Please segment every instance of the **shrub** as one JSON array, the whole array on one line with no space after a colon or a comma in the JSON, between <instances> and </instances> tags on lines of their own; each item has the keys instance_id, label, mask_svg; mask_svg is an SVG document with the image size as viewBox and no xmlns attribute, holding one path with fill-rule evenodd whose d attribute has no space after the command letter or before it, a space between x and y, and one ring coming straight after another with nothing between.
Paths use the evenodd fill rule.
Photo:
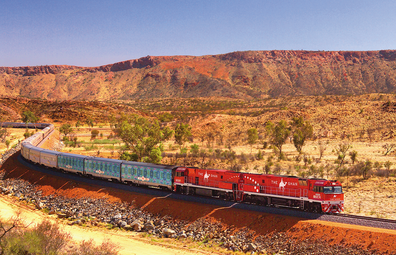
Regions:
<instances>
[{"instance_id":1,"label":"shrub","mask_svg":"<svg viewBox=\"0 0 396 255\"><path fill-rule=\"evenodd\" d=\"M180 147L180 153L182 154L186 154L188 152L188 148L184 147Z\"/></svg>"},{"instance_id":2,"label":"shrub","mask_svg":"<svg viewBox=\"0 0 396 255\"><path fill-rule=\"evenodd\" d=\"M61 231L58 225L54 224L47 220L45 220L39 224L35 227L31 229L20 229L16 231L11 233L6 237L4 250L6 254L57 254L64 248L71 238L69 234Z\"/></svg>"},{"instance_id":3,"label":"shrub","mask_svg":"<svg viewBox=\"0 0 396 255\"><path fill-rule=\"evenodd\" d=\"M94 128L91 132L91 139L94 140L99 134L99 130L95 129Z\"/></svg>"},{"instance_id":4,"label":"shrub","mask_svg":"<svg viewBox=\"0 0 396 255\"><path fill-rule=\"evenodd\" d=\"M6 232L5 235L1 235L0 242L1 243L0 254L54 254L91 255L95 254L102 255L117 255L119 251L119 247L116 245L108 241L104 241L101 245L95 246L92 240L87 241L83 241L78 245L73 246L73 250L69 250L67 244L72 241L71 236L67 233L62 231L56 223L54 224L47 220L42 221L42 222L34 227L29 229L19 224L19 220L15 220L10 224L12 224L11 228L6 228ZM4 224L0 222L0 226L4 228Z\"/></svg>"},{"instance_id":5,"label":"shrub","mask_svg":"<svg viewBox=\"0 0 396 255\"><path fill-rule=\"evenodd\" d=\"M118 246L108 241L103 241L101 245L95 246L91 238L90 240L86 241L82 241L78 247L69 253L71 255L94 255L92 254L99 255L114 255L118 254L119 250Z\"/></svg>"},{"instance_id":6,"label":"shrub","mask_svg":"<svg viewBox=\"0 0 396 255\"><path fill-rule=\"evenodd\" d=\"M263 155L261 151L262 150L259 150L256 157L258 161L259 160L262 160L263 159Z\"/></svg>"}]
</instances>

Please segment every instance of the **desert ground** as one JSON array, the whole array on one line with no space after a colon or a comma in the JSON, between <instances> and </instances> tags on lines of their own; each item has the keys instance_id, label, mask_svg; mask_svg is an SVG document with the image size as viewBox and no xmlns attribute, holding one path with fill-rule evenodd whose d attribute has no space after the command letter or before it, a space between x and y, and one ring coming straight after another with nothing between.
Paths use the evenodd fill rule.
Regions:
<instances>
[{"instance_id":1,"label":"desert ground","mask_svg":"<svg viewBox=\"0 0 396 255\"><path fill-rule=\"evenodd\" d=\"M60 109L57 102L41 109L45 114L41 118L41 122L55 123L57 131L45 146L51 149L79 154L113 158L118 158L122 150L123 141L114 136L114 132L110 126L110 114L116 117L127 108L131 112L153 119L158 118L165 113L173 115L174 119L161 123L173 129L177 123L188 123L192 128L192 137L184 145L188 153L182 153L179 145L172 139L163 143L162 163L169 164L228 169L232 166L240 171L264 173L266 165L269 165L269 173L333 179L339 179L343 184L345 196L345 213L363 215L383 218L396 219L396 179L395 174L396 164L395 151L385 155L385 147L396 143L394 135L396 119L393 102L396 98L391 94L372 94L359 96L330 96L291 98L268 99L251 102L236 101L218 101L210 99L177 101L164 100L156 102L138 102L125 104L121 102L112 108L105 104L83 102L84 107L71 105ZM284 158L278 159L277 152L268 144L268 136L265 130L265 124L269 121L276 122L282 120L290 121L295 116L302 116L312 124L315 136L304 144L302 155L298 153L290 139L283 146ZM357 151L357 158L354 163L348 153L343 167L350 170L348 174L337 172L337 147L341 144L350 145L349 152ZM73 126L73 137L77 138L76 147L64 140L64 135L59 132L59 128L67 122ZM24 139L25 129L9 129L10 149ZM253 146L247 144L247 130L253 127L258 130L259 138ZM359 165L369 160L373 165L366 179L357 170ZM321 229L314 223L305 220L296 233L295 238L302 229ZM192 155L188 149L194 144L199 145L200 155ZM40 109L41 101L29 102L30 109ZM0 143L0 152L5 153L8 149L4 143ZM83 122L87 118L92 118L94 125L89 126ZM369 239L363 242L366 247L380 244L373 244ZM230 152L235 152L236 157L229 159L225 155ZM99 134L95 138L91 138L92 130L98 130ZM150 210L157 212L165 208L153 206ZM14 102L8 107L20 107L21 102ZM321 223L329 226L329 231L338 224ZM48 185L42 185L43 190L49 189ZM48 192L59 192L52 187ZM327 234L323 232L322 238ZM323 150L322 156L319 149ZM260 152L261 158L257 156Z\"/></svg>"},{"instance_id":2,"label":"desert ground","mask_svg":"<svg viewBox=\"0 0 396 255\"><path fill-rule=\"evenodd\" d=\"M33 208L20 203L9 197L1 195L0 198L0 211L2 220L7 220L17 216L23 219L24 225L30 225L40 223L43 219L48 219L53 223L59 224L61 226L61 230L71 234L74 242L86 241L92 239L97 245L105 241L109 241L119 247L119 254L132 255L141 255L145 254L162 255L169 255L184 254L189 255L204 254L208 254L207 252L192 248L188 248L187 245L178 245L174 242L166 242L158 241L156 242L144 237L140 234L136 232L114 231L109 232L107 229L99 228L86 228L68 225L61 222L55 217L44 213Z\"/></svg>"}]
</instances>

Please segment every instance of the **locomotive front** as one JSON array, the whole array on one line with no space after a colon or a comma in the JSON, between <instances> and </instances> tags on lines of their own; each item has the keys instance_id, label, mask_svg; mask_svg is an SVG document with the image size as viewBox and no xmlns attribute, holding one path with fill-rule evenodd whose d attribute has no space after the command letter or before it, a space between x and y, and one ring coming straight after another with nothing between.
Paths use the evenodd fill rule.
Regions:
<instances>
[{"instance_id":1,"label":"locomotive front","mask_svg":"<svg viewBox=\"0 0 396 255\"><path fill-rule=\"evenodd\" d=\"M340 181L332 181L326 180L324 181L316 181L314 185L312 195L312 199L321 200L321 205L323 213L340 213L344 211L344 195Z\"/></svg>"}]
</instances>

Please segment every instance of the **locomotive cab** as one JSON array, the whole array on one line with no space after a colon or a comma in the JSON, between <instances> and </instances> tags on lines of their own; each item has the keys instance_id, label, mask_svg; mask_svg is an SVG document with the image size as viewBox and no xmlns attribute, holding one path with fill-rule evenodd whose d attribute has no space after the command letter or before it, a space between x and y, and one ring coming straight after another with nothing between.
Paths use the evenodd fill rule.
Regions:
<instances>
[{"instance_id":1,"label":"locomotive cab","mask_svg":"<svg viewBox=\"0 0 396 255\"><path fill-rule=\"evenodd\" d=\"M187 168L183 167L180 167L176 169L174 175L174 183L183 184L186 182L186 177L188 176L188 172Z\"/></svg>"},{"instance_id":2,"label":"locomotive cab","mask_svg":"<svg viewBox=\"0 0 396 255\"><path fill-rule=\"evenodd\" d=\"M317 180L313 185L312 190L310 190L310 198L321 202L321 208L323 212L328 213L339 213L343 211L344 201L344 195L340 181L331 181L325 180L321 181Z\"/></svg>"}]
</instances>

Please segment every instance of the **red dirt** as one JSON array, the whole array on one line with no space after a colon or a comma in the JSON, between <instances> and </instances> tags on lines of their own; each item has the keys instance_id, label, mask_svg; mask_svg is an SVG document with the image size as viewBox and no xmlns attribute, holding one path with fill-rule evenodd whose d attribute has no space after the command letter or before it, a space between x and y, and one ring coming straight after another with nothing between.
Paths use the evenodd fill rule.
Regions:
<instances>
[{"instance_id":1,"label":"red dirt","mask_svg":"<svg viewBox=\"0 0 396 255\"><path fill-rule=\"evenodd\" d=\"M246 211L232 208L222 208L217 206L200 204L190 202L180 201L168 198L156 198L151 196L129 192L122 191L110 188L102 188L99 186L76 182L27 169L23 165L18 162L17 157L19 152L5 162L0 170L6 170L6 178L20 178L28 181L36 185L46 195L51 194L77 198L85 197L100 198L106 198L113 202L134 202L135 207L140 207L154 214L169 215L176 219L185 220L192 222L200 218L205 217L210 220L217 221L240 228L246 227L256 232L256 234L269 234L280 231L285 233L298 240L307 239L313 240L317 239L324 240L332 244L341 244L349 246L357 246L375 251L385 254L395 254L396 246L396 231L379 229L327 222L306 220L297 218Z\"/></svg>"}]
</instances>

